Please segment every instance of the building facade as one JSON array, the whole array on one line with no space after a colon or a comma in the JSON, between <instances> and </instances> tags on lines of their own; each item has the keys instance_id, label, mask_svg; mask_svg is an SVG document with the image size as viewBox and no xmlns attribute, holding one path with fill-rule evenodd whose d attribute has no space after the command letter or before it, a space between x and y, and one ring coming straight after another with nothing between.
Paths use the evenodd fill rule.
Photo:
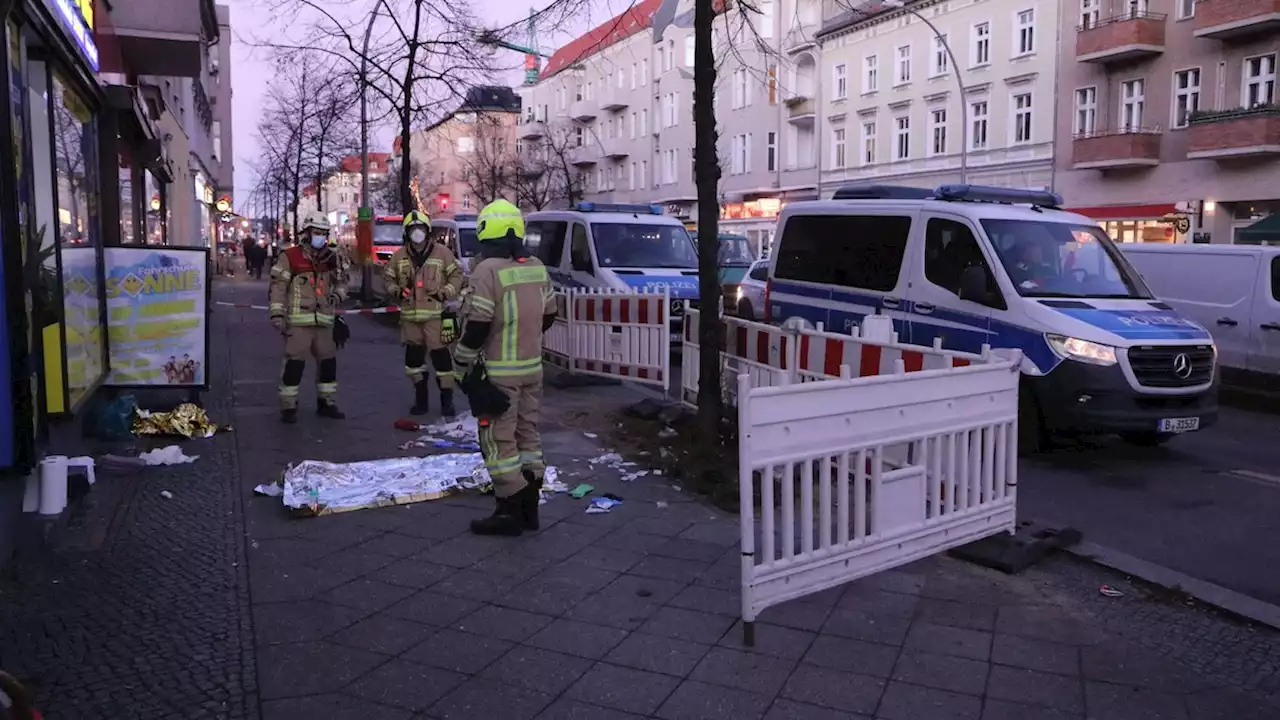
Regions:
<instances>
[{"instance_id":1,"label":"building facade","mask_svg":"<svg viewBox=\"0 0 1280 720\"><path fill-rule=\"evenodd\" d=\"M363 183L362 157L358 155L343 157L337 170L329 173L319 187L314 182L305 187L299 199L298 215L300 219L311 213L319 210L325 213L334 232L345 242L354 242L358 211L363 201L362 187ZM390 154L386 153L370 153L369 158L370 188L382 187L388 180ZM384 212L374 204L374 212Z\"/></svg>"},{"instance_id":2,"label":"building facade","mask_svg":"<svg viewBox=\"0 0 1280 720\"><path fill-rule=\"evenodd\" d=\"M1280 50L1280 5L1273 1L1215 0L1070 0L1065 6L1059 83L1062 111L1058 114L1057 186L1072 206L1099 220L1118 241L1233 242L1238 231L1280 210L1280 103L1277 93L1277 61Z\"/></svg>"}]
</instances>

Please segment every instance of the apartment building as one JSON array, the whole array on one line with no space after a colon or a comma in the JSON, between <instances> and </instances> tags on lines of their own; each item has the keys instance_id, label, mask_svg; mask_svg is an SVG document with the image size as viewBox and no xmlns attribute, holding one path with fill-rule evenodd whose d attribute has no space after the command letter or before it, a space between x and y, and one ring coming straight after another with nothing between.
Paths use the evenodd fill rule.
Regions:
<instances>
[{"instance_id":1,"label":"apartment building","mask_svg":"<svg viewBox=\"0 0 1280 720\"><path fill-rule=\"evenodd\" d=\"M521 98L508 86L478 86L469 89L457 108L430 127L412 134L410 141L410 162L415 168L417 203L431 215L478 212L480 208L497 197L514 198L518 164L518 141L516 129L521 115ZM397 172L403 157L398 137L390 160L392 175Z\"/></svg>"},{"instance_id":2,"label":"apartment building","mask_svg":"<svg viewBox=\"0 0 1280 720\"><path fill-rule=\"evenodd\" d=\"M303 189L299 202L298 212L299 218L318 210L323 211L337 234L344 239L354 239L355 225L362 200L363 164L361 155L353 155L342 158L335 171L328 173L320 186L313 182ZM389 176L389 154L370 152L369 157L369 171L371 188L382 186ZM375 207L375 212L384 209Z\"/></svg>"},{"instance_id":3,"label":"apartment building","mask_svg":"<svg viewBox=\"0 0 1280 720\"><path fill-rule=\"evenodd\" d=\"M1120 241L1233 242L1239 231L1280 210L1280 99L1277 95L1277 55L1280 50L1280 3L1275 0L1067 0L1059 84L1063 111L1058 116L1057 185L1071 204L1101 222Z\"/></svg>"},{"instance_id":4,"label":"apartment building","mask_svg":"<svg viewBox=\"0 0 1280 720\"><path fill-rule=\"evenodd\" d=\"M1012 187L1044 188L1052 185L1056 49L1059 19L1055 4L1030 0L920 0L900 9L873 7L843 13L827 22L817 37L821 50L820 102L814 105L807 101L791 105L792 117L817 117L824 194L848 183L880 182L928 187L958 181Z\"/></svg>"}]
</instances>

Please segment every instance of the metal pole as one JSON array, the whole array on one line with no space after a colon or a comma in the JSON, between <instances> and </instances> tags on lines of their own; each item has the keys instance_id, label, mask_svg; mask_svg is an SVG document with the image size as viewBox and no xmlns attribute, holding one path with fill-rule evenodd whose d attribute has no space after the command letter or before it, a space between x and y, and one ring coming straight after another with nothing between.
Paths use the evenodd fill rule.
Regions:
<instances>
[{"instance_id":1,"label":"metal pole","mask_svg":"<svg viewBox=\"0 0 1280 720\"><path fill-rule=\"evenodd\" d=\"M967 180L968 126L968 105L965 95L965 86L961 76L960 67L952 50L946 35L942 34L932 22L914 9L902 8L907 12L924 22L941 42L948 55L958 87L961 107L961 136L960 171L960 184L965 184ZM931 139L926 138L926 143Z\"/></svg>"},{"instance_id":2,"label":"metal pole","mask_svg":"<svg viewBox=\"0 0 1280 720\"><path fill-rule=\"evenodd\" d=\"M360 93L362 176L362 197L357 219L359 232L365 237L372 238L372 210L370 202L369 155L368 138L367 59L373 26L382 0L377 0L370 14L363 42L363 51L361 56ZM361 300L366 303L372 302L372 256L362 258L361 281Z\"/></svg>"}]
</instances>

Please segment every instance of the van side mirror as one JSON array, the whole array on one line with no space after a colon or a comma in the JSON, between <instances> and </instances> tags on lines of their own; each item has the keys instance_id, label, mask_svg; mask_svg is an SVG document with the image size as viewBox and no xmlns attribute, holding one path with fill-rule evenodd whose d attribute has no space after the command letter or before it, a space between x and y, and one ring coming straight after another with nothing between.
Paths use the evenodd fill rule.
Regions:
<instances>
[{"instance_id":1,"label":"van side mirror","mask_svg":"<svg viewBox=\"0 0 1280 720\"><path fill-rule=\"evenodd\" d=\"M960 277L957 295L960 299L990 306L999 304L997 299L993 295L989 288L987 271L980 265L972 265L965 268Z\"/></svg>"}]
</instances>

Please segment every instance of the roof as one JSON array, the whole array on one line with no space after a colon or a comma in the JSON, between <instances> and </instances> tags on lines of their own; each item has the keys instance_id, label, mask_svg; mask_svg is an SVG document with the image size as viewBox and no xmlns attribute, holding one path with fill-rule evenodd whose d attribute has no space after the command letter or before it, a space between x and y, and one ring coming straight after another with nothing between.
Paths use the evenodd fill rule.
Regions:
<instances>
[{"instance_id":1,"label":"roof","mask_svg":"<svg viewBox=\"0 0 1280 720\"><path fill-rule=\"evenodd\" d=\"M651 27L654 14L663 3L663 0L642 0L630 6L627 10L568 43L554 52L542 72L541 79L546 79L574 65L588 57Z\"/></svg>"},{"instance_id":2,"label":"roof","mask_svg":"<svg viewBox=\"0 0 1280 720\"><path fill-rule=\"evenodd\" d=\"M879 15L902 11L903 9L886 5L880 0L868 0L858 7L848 9L825 22L815 34L815 39L821 39L826 36L846 30ZM911 0L906 3L911 5Z\"/></svg>"},{"instance_id":3,"label":"roof","mask_svg":"<svg viewBox=\"0 0 1280 720\"><path fill-rule=\"evenodd\" d=\"M1097 222L1086 217L1069 211L1044 208L1038 210L1023 204L1011 205L1002 203L953 201L934 199L873 199L840 200L828 199L790 202L781 210L780 221L798 215L853 215L864 209L912 211L922 209L964 216L976 220L991 219L1014 220L1026 220L1040 222L1062 222L1097 227Z\"/></svg>"},{"instance_id":4,"label":"roof","mask_svg":"<svg viewBox=\"0 0 1280 720\"><path fill-rule=\"evenodd\" d=\"M476 86L468 89L467 93L463 102L456 112L472 111L477 112L500 112L521 113L521 99L512 88L504 86Z\"/></svg>"},{"instance_id":5,"label":"roof","mask_svg":"<svg viewBox=\"0 0 1280 720\"><path fill-rule=\"evenodd\" d=\"M381 153L369 152L369 169L371 173L385 173L388 169L387 165L390 157L390 153ZM362 169L362 159L360 155L352 155L343 158L340 164L340 168L342 172L353 173L360 173Z\"/></svg>"}]
</instances>

